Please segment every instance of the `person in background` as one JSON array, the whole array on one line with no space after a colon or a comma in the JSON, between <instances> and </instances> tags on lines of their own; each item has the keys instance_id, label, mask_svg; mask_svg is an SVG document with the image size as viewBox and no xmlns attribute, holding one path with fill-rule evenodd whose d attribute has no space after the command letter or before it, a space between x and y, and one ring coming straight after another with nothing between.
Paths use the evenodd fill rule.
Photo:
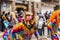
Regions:
<instances>
[{"instance_id":1,"label":"person in background","mask_svg":"<svg viewBox=\"0 0 60 40\"><path fill-rule=\"evenodd\" d=\"M9 29L12 28L13 28L12 17L10 16L10 12L6 13L8 14L7 18L9 23Z\"/></svg>"},{"instance_id":2,"label":"person in background","mask_svg":"<svg viewBox=\"0 0 60 40\"><path fill-rule=\"evenodd\" d=\"M18 18L18 14L16 10L15 13L16 18Z\"/></svg>"},{"instance_id":3,"label":"person in background","mask_svg":"<svg viewBox=\"0 0 60 40\"><path fill-rule=\"evenodd\" d=\"M42 13L41 12L37 15L43 17Z\"/></svg>"},{"instance_id":4,"label":"person in background","mask_svg":"<svg viewBox=\"0 0 60 40\"><path fill-rule=\"evenodd\" d=\"M42 24L43 22L42 27L42 33L44 36L44 28L46 23L46 19L44 15L40 12L39 16L40 18L41 20L42 18Z\"/></svg>"},{"instance_id":5,"label":"person in background","mask_svg":"<svg viewBox=\"0 0 60 40\"><path fill-rule=\"evenodd\" d=\"M18 22L17 18L16 17L14 12L11 12L10 15L12 18L12 20L13 24L17 24Z\"/></svg>"},{"instance_id":6,"label":"person in background","mask_svg":"<svg viewBox=\"0 0 60 40\"><path fill-rule=\"evenodd\" d=\"M5 11L3 11L1 17L2 28L1 29L2 33L5 29L5 27L3 23L4 19L6 19L5 15Z\"/></svg>"},{"instance_id":7,"label":"person in background","mask_svg":"<svg viewBox=\"0 0 60 40\"><path fill-rule=\"evenodd\" d=\"M48 11L46 11L45 15L44 13L46 20L49 19Z\"/></svg>"},{"instance_id":8,"label":"person in background","mask_svg":"<svg viewBox=\"0 0 60 40\"><path fill-rule=\"evenodd\" d=\"M42 30L43 26L43 22L44 22L42 17L40 15L38 22L38 31L40 36L42 36L42 34L43 28Z\"/></svg>"},{"instance_id":9,"label":"person in background","mask_svg":"<svg viewBox=\"0 0 60 40\"><path fill-rule=\"evenodd\" d=\"M51 10L48 15L50 18L51 12ZM50 32L50 31L48 28L48 36Z\"/></svg>"},{"instance_id":10,"label":"person in background","mask_svg":"<svg viewBox=\"0 0 60 40\"><path fill-rule=\"evenodd\" d=\"M23 16L23 10L21 10L18 15L19 17L22 16Z\"/></svg>"},{"instance_id":11,"label":"person in background","mask_svg":"<svg viewBox=\"0 0 60 40\"><path fill-rule=\"evenodd\" d=\"M49 18L51 14L51 10L49 13Z\"/></svg>"}]
</instances>

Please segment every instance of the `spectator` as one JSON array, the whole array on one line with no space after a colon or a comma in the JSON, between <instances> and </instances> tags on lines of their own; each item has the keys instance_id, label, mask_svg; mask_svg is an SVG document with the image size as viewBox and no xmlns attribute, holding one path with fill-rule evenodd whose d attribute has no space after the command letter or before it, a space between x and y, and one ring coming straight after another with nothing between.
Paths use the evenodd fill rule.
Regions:
<instances>
[{"instance_id":1,"label":"spectator","mask_svg":"<svg viewBox=\"0 0 60 40\"><path fill-rule=\"evenodd\" d=\"M51 10L49 13L49 18L51 14Z\"/></svg>"},{"instance_id":2,"label":"spectator","mask_svg":"<svg viewBox=\"0 0 60 40\"><path fill-rule=\"evenodd\" d=\"M42 34L43 28L42 30L43 26L43 22L44 22L42 17L40 15L38 23L38 31L40 36L42 36Z\"/></svg>"},{"instance_id":3,"label":"spectator","mask_svg":"<svg viewBox=\"0 0 60 40\"><path fill-rule=\"evenodd\" d=\"M38 15L42 17L43 17L42 13L40 12Z\"/></svg>"},{"instance_id":4,"label":"spectator","mask_svg":"<svg viewBox=\"0 0 60 40\"><path fill-rule=\"evenodd\" d=\"M23 16L23 10L21 10L18 15L20 16L18 17Z\"/></svg>"},{"instance_id":5,"label":"spectator","mask_svg":"<svg viewBox=\"0 0 60 40\"><path fill-rule=\"evenodd\" d=\"M16 10L15 13L16 18L18 18L18 14Z\"/></svg>"},{"instance_id":6,"label":"spectator","mask_svg":"<svg viewBox=\"0 0 60 40\"><path fill-rule=\"evenodd\" d=\"M46 20L49 19L48 11L46 11L45 16Z\"/></svg>"},{"instance_id":7,"label":"spectator","mask_svg":"<svg viewBox=\"0 0 60 40\"><path fill-rule=\"evenodd\" d=\"M8 12L7 15L7 19L9 23L9 29L13 27L12 18L10 15L10 12Z\"/></svg>"},{"instance_id":8,"label":"spectator","mask_svg":"<svg viewBox=\"0 0 60 40\"><path fill-rule=\"evenodd\" d=\"M5 15L5 11L4 10L1 16L1 20L2 26L1 31L4 31L5 29L4 23L2 22L6 19Z\"/></svg>"}]
</instances>

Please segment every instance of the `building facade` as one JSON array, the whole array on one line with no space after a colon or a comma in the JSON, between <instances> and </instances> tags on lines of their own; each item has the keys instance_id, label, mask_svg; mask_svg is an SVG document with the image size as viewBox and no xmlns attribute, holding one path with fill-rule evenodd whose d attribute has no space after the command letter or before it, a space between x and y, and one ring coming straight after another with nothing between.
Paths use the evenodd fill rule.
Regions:
<instances>
[{"instance_id":1,"label":"building facade","mask_svg":"<svg viewBox=\"0 0 60 40\"><path fill-rule=\"evenodd\" d=\"M15 0L0 0L0 13L2 13L4 11L15 11Z\"/></svg>"},{"instance_id":2,"label":"building facade","mask_svg":"<svg viewBox=\"0 0 60 40\"><path fill-rule=\"evenodd\" d=\"M22 10L28 11L29 3L30 2L26 1L22 0L23 1L19 0L16 0L15 3L15 9L18 13L21 9Z\"/></svg>"},{"instance_id":3,"label":"building facade","mask_svg":"<svg viewBox=\"0 0 60 40\"><path fill-rule=\"evenodd\" d=\"M40 8L41 4L40 6L40 2L36 2L31 0L0 0L0 13L2 13L4 11L10 11L15 12L13 11L18 10L22 8L27 11L29 11L35 13L39 13L41 9Z\"/></svg>"}]
</instances>

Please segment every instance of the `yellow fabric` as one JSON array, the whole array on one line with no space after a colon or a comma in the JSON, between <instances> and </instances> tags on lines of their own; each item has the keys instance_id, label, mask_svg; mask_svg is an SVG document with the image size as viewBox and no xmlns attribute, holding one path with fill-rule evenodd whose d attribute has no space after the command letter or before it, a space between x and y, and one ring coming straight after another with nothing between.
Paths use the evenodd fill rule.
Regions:
<instances>
[{"instance_id":1,"label":"yellow fabric","mask_svg":"<svg viewBox=\"0 0 60 40\"><path fill-rule=\"evenodd\" d=\"M6 19L5 14L4 16L3 14L2 19Z\"/></svg>"},{"instance_id":2,"label":"yellow fabric","mask_svg":"<svg viewBox=\"0 0 60 40\"><path fill-rule=\"evenodd\" d=\"M13 29L14 30L22 27L29 35L30 33L29 29L24 26L24 24L20 23L18 23L18 25L17 23Z\"/></svg>"},{"instance_id":3,"label":"yellow fabric","mask_svg":"<svg viewBox=\"0 0 60 40\"><path fill-rule=\"evenodd\" d=\"M23 37L20 35L18 35L20 40L23 40Z\"/></svg>"}]
</instances>

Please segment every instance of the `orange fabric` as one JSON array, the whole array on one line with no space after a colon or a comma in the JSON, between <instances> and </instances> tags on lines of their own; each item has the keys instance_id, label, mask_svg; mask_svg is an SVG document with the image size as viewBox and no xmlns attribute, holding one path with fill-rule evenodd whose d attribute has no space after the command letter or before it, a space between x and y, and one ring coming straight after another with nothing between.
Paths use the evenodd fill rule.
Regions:
<instances>
[{"instance_id":1,"label":"orange fabric","mask_svg":"<svg viewBox=\"0 0 60 40\"><path fill-rule=\"evenodd\" d=\"M57 22L60 23L60 9L58 12L57 18Z\"/></svg>"},{"instance_id":2,"label":"orange fabric","mask_svg":"<svg viewBox=\"0 0 60 40\"><path fill-rule=\"evenodd\" d=\"M17 31L21 30L21 28L27 32L29 35L30 33L29 29L24 26L24 25L20 23L21 24L18 24L15 28L14 26L13 31L17 32Z\"/></svg>"},{"instance_id":3,"label":"orange fabric","mask_svg":"<svg viewBox=\"0 0 60 40\"><path fill-rule=\"evenodd\" d=\"M56 17L58 25L60 22L60 17L59 13L60 15L60 10L56 10L56 12L55 10L51 16L50 15L49 21L51 21L52 22Z\"/></svg>"},{"instance_id":4,"label":"orange fabric","mask_svg":"<svg viewBox=\"0 0 60 40\"><path fill-rule=\"evenodd\" d=\"M57 12L55 11L56 12L52 12L54 13L50 16L49 21L51 21L51 23L56 16L57 16Z\"/></svg>"}]
</instances>

